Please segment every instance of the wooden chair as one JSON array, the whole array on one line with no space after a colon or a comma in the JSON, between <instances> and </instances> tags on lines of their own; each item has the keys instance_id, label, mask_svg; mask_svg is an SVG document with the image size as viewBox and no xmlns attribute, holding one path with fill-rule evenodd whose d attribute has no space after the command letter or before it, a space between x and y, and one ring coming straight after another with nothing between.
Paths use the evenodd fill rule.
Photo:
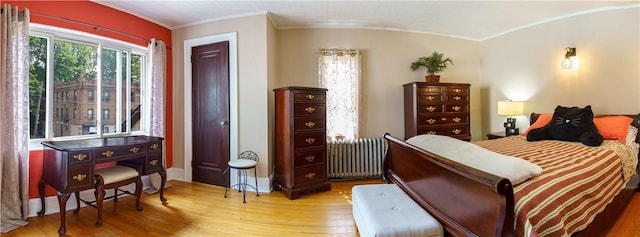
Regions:
<instances>
[{"instance_id":1,"label":"wooden chair","mask_svg":"<svg viewBox=\"0 0 640 237\"><path fill-rule=\"evenodd\" d=\"M142 167L133 168L125 165L118 165L95 170L95 201L86 201L81 199L78 192L75 193L77 203L77 207L74 213L78 213L80 209L80 201L82 201L86 204L97 208L97 219L96 226L102 226L102 208L104 200L113 198L116 203L118 199L118 196L128 194L137 196L136 205L137 210L140 211L143 209L140 203L140 201L142 190L142 184L141 177ZM124 190L118 188L132 183L136 183L136 188L134 193ZM105 197L105 189L114 189L114 196ZM123 193L118 194L119 190Z\"/></svg>"}]
</instances>

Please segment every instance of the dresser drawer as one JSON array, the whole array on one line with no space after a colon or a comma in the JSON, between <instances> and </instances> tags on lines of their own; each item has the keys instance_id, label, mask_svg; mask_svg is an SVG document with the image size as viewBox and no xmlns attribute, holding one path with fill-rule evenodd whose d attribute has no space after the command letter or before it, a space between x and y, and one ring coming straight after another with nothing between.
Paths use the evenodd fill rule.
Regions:
<instances>
[{"instance_id":1,"label":"dresser drawer","mask_svg":"<svg viewBox=\"0 0 640 237\"><path fill-rule=\"evenodd\" d=\"M93 165L80 165L78 166L69 166L66 179L67 183L66 189L71 191L76 190L83 190L90 189L94 187L94 180Z\"/></svg>"},{"instance_id":2,"label":"dresser drawer","mask_svg":"<svg viewBox=\"0 0 640 237\"><path fill-rule=\"evenodd\" d=\"M445 106L445 113L468 113L469 111L469 109L468 104L448 104L446 105Z\"/></svg>"},{"instance_id":3,"label":"dresser drawer","mask_svg":"<svg viewBox=\"0 0 640 237\"><path fill-rule=\"evenodd\" d=\"M104 159L115 158L117 157L129 155L143 153L145 152L145 146L141 144L142 145L137 145L129 147L120 147L110 148L100 149L96 150L96 152L97 160Z\"/></svg>"},{"instance_id":4,"label":"dresser drawer","mask_svg":"<svg viewBox=\"0 0 640 237\"><path fill-rule=\"evenodd\" d=\"M417 88L417 94L421 95L428 94L441 94L443 93L442 88L443 90L443 87L437 86L422 86Z\"/></svg>"},{"instance_id":5,"label":"dresser drawer","mask_svg":"<svg viewBox=\"0 0 640 237\"><path fill-rule=\"evenodd\" d=\"M320 103L324 103L325 101L325 94L323 93L303 92L295 92L294 94L294 98L295 102L303 102Z\"/></svg>"},{"instance_id":6,"label":"dresser drawer","mask_svg":"<svg viewBox=\"0 0 640 237\"><path fill-rule=\"evenodd\" d=\"M468 87L449 87L446 89L448 95L461 95L468 96L469 94L469 92Z\"/></svg>"},{"instance_id":7,"label":"dresser drawer","mask_svg":"<svg viewBox=\"0 0 640 237\"><path fill-rule=\"evenodd\" d=\"M428 126L418 127L418 134L435 134L440 135L451 136L469 134L468 125L466 124L462 124L458 125L452 125L432 126Z\"/></svg>"},{"instance_id":8,"label":"dresser drawer","mask_svg":"<svg viewBox=\"0 0 640 237\"><path fill-rule=\"evenodd\" d=\"M306 116L319 116L324 117L325 115L325 106L322 104L296 104L294 107L294 115L295 117Z\"/></svg>"},{"instance_id":9,"label":"dresser drawer","mask_svg":"<svg viewBox=\"0 0 640 237\"><path fill-rule=\"evenodd\" d=\"M304 133L298 133L294 135L294 145L297 149L301 149L320 146L324 146L326 142L326 138L324 130L320 132Z\"/></svg>"},{"instance_id":10,"label":"dresser drawer","mask_svg":"<svg viewBox=\"0 0 640 237\"><path fill-rule=\"evenodd\" d=\"M468 123L468 116L466 115L451 115L447 116L437 115L418 115L418 119L417 124L418 126L429 125L433 125L454 124L459 124Z\"/></svg>"},{"instance_id":11,"label":"dresser drawer","mask_svg":"<svg viewBox=\"0 0 640 237\"><path fill-rule=\"evenodd\" d=\"M313 151L303 152L295 152L294 159L294 167L296 168L314 165L318 165L325 164L326 154L326 149L322 148Z\"/></svg>"},{"instance_id":12,"label":"dresser drawer","mask_svg":"<svg viewBox=\"0 0 640 237\"><path fill-rule=\"evenodd\" d=\"M421 113L425 113L429 114L430 113L437 114L441 114L443 111L443 106L440 104L432 104L430 105L418 105L417 108L419 114Z\"/></svg>"},{"instance_id":13,"label":"dresser drawer","mask_svg":"<svg viewBox=\"0 0 640 237\"><path fill-rule=\"evenodd\" d=\"M326 166L322 165L314 166L304 168L296 169L294 172L294 178L296 186L305 184L310 183L319 182L323 182L327 180L327 175Z\"/></svg>"},{"instance_id":14,"label":"dresser drawer","mask_svg":"<svg viewBox=\"0 0 640 237\"><path fill-rule=\"evenodd\" d=\"M448 102L459 103L467 103L468 101L469 100L467 95L447 95L447 100Z\"/></svg>"},{"instance_id":15,"label":"dresser drawer","mask_svg":"<svg viewBox=\"0 0 640 237\"><path fill-rule=\"evenodd\" d=\"M324 117L304 117L300 118L295 118L294 121L294 129L297 130L321 129L325 129L325 121Z\"/></svg>"},{"instance_id":16,"label":"dresser drawer","mask_svg":"<svg viewBox=\"0 0 640 237\"><path fill-rule=\"evenodd\" d=\"M423 105L429 103L442 103L443 99L442 95L437 94L439 95L418 95L417 97L417 101L418 105Z\"/></svg>"},{"instance_id":17,"label":"dresser drawer","mask_svg":"<svg viewBox=\"0 0 640 237\"><path fill-rule=\"evenodd\" d=\"M88 163L86 164L92 164L93 160L93 153L90 151L74 151L68 153L69 165L76 165Z\"/></svg>"}]
</instances>

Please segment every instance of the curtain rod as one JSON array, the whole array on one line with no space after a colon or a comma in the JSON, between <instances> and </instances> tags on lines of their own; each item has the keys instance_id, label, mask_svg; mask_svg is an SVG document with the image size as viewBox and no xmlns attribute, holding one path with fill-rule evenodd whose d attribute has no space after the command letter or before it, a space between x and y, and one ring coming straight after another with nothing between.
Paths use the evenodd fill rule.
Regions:
<instances>
[{"instance_id":1,"label":"curtain rod","mask_svg":"<svg viewBox=\"0 0 640 237\"><path fill-rule=\"evenodd\" d=\"M101 29L115 33L135 39L148 42L149 44L152 40L147 39L134 35L124 32L95 24L85 22L77 20L61 17L53 16L45 14L35 13L31 13L31 15L39 16L44 17L61 20L74 23L93 27L96 30ZM171 50L171 47L166 46L167 49Z\"/></svg>"}]
</instances>

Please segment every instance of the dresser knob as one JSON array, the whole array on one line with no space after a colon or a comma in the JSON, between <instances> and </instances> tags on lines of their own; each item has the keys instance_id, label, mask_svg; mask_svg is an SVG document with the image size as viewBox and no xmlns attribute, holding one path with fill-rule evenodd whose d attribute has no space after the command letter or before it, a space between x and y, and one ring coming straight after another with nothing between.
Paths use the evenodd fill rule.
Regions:
<instances>
[{"instance_id":1,"label":"dresser knob","mask_svg":"<svg viewBox=\"0 0 640 237\"><path fill-rule=\"evenodd\" d=\"M159 145L154 143L155 144L150 145L150 149L154 150L158 149Z\"/></svg>"},{"instance_id":2,"label":"dresser knob","mask_svg":"<svg viewBox=\"0 0 640 237\"><path fill-rule=\"evenodd\" d=\"M455 100L461 100L461 97L460 96L456 96L452 98Z\"/></svg>"},{"instance_id":3,"label":"dresser knob","mask_svg":"<svg viewBox=\"0 0 640 237\"><path fill-rule=\"evenodd\" d=\"M106 151L102 153L102 155L109 158L110 157L115 153L112 151Z\"/></svg>"},{"instance_id":4,"label":"dresser knob","mask_svg":"<svg viewBox=\"0 0 640 237\"><path fill-rule=\"evenodd\" d=\"M76 154L78 155L74 155L73 158L79 161L81 161L86 160L84 159L88 156L85 154Z\"/></svg>"},{"instance_id":5,"label":"dresser knob","mask_svg":"<svg viewBox=\"0 0 640 237\"><path fill-rule=\"evenodd\" d=\"M316 174L314 173L309 173L305 175L306 178L313 179L311 178L315 177Z\"/></svg>"},{"instance_id":6,"label":"dresser knob","mask_svg":"<svg viewBox=\"0 0 640 237\"><path fill-rule=\"evenodd\" d=\"M436 109L436 107L432 106L430 106L425 109L428 110L430 112L434 112Z\"/></svg>"},{"instance_id":7,"label":"dresser knob","mask_svg":"<svg viewBox=\"0 0 640 237\"><path fill-rule=\"evenodd\" d=\"M429 124L433 124L437 121L434 119L430 119L426 120Z\"/></svg>"},{"instance_id":8,"label":"dresser knob","mask_svg":"<svg viewBox=\"0 0 640 237\"><path fill-rule=\"evenodd\" d=\"M158 160L153 160L148 163L152 166L156 166L158 164Z\"/></svg>"},{"instance_id":9,"label":"dresser knob","mask_svg":"<svg viewBox=\"0 0 640 237\"><path fill-rule=\"evenodd\" d=\"M315 125L315 123L310 121L310 122L305 123L306 126L310 128L313 128Z\"/></svg>"},{"instance_id":10,"label":"dresser knob","mask_svg":"<svg viewBox=\"0 0 640 237\"><path fill-rule=\"evenodd\" d=\"M306 141L304 142L307 142L308 144L312 144L316 141L315 140L314 138L308 138L304 140Z\"/></svg>"},{"instance_id":11,"label":"dresser knob","mask_svg":"<svg viewBox=\"0 0 640 237\"><path fill-rule=\"evenodd\" d=\"M305 96L307 97L306 98L310 100L314 99L314 95L309 94Z\"/></svg>"},{"instance_id":12,"label":"dresser knob","mask_svg":"<svg viewBox=\"0 0 640 237\"><path fill-rule=\"evenodd\" d=\"M305 156L305 160L309 162L312 162L315 158L315 156L311 155L306 157Z\"/></svg>"},{"instance_id":13,"label":"dresser knob","mask_svg":"<svg viewBox=\"0 0 640 237\"><path fill-rule=\"evenodd\" d=\"M455 118L452 119L452 120L457 123L461 121L462 119L457 117Z\"/></svg>"},{"instance_id":14,"label":"dresser knob","mask_svg":"<svg viewBox=\"0 0 640 237\"><path fill-rule=\"evenodd\" d=\"M86 174L77 174L79 175L74 175L72 178L75 180L79 181L83 181L87 176Z\"/></svg>"},{"instance_id":15,"label":"dresser knob","mask_svg":"<svg viewBox=\"0 0 640 237\"><path fill-rule=\"evenodd\" d=\"M460 134L461 130L459 129L455 129L451 131L455 134Z\"/></svg>"},{"instance_id":16,"label":"dresser knob","mask_svg":"<svg viewBox=\"0 0 640 237\"><path fill-rule=\"evenodd\" d=\"M455 106L451 108L454 109L452 110L458 111L462 108L458 106Z\"/></svg>"},{"instance_id":17,"label":"dresser knob","mask_svg":"<svg viewBox=\"0 0 640 237\"><path fill-rule=\"evenodd\" d=\"M304 109L306 110L305 111L309 113L314 113L316 109L313 107L308 107Z\"/></svg>"},{"instance_id":18,"label":"dresser knob","mask_svg":"<svg viewBox=\"0 0 640 237\"><path fill-rule=\"evenodd\" d=\"M136 152L140 151L140 148L138 147L134 147L130 149L130 152L134 153L138 153Z\"/></svg>"}]
</instances>

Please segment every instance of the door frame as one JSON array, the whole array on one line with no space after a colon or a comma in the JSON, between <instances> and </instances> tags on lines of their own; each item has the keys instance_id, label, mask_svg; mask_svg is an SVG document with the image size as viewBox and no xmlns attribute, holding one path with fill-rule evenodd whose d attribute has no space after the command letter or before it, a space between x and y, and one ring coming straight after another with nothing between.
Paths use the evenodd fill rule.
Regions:
<instances>
[{"instance_id":1,"label":"door frame","mask_svg":"<svg viewBox=\"0 0 640 237\"><path fill-rule=\"evenodd\" d=\"M238 67L237 54L237 32L226 33L191 39L184 40L184 56L183 60L184 64L184 153L184 180L187 182L192 182L193 169L191 163L193 158L192 135L192 73L191 52L193 47L227 41L229 42L229 97L230 121L229 160L234 159L238 154L238 75L237 71ZM230 183L235 183L235 177L232 173Z\"/></svg>"}]
</instances>

